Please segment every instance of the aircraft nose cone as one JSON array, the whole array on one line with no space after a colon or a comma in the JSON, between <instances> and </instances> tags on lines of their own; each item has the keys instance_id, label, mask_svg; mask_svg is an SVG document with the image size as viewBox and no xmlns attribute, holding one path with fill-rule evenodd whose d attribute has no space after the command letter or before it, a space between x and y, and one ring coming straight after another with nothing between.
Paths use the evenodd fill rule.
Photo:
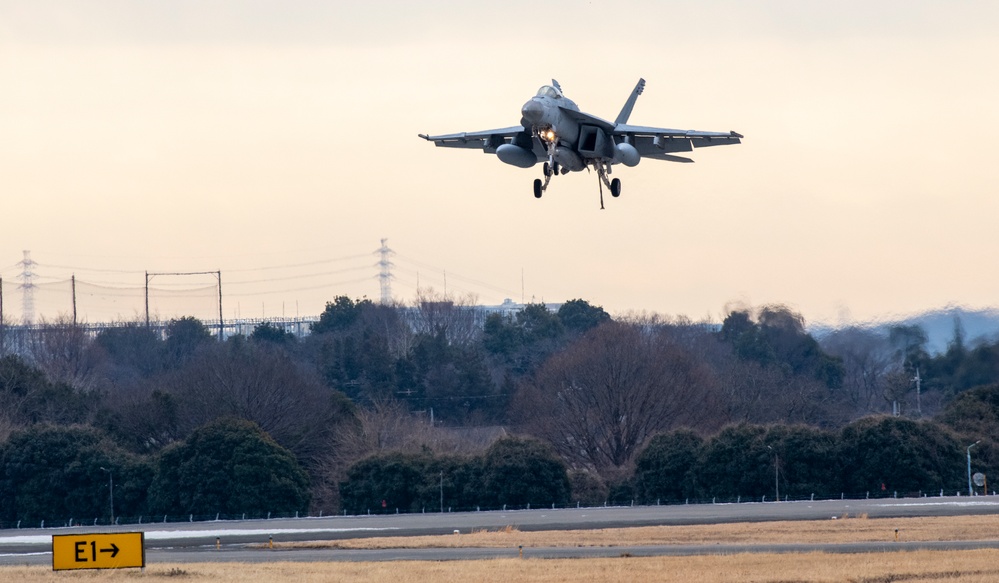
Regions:
<instances>
[{"instance_id":1,"label":"aircraft nose cone","mask_svg":"<svg viewBox=\"0 0 999 583\"><path fill-rule=\"evenodd\" d=\"M524 104L522 111L523 118L530 123L534 124L540 121L544 114L544 108L542 104L533 99Z\"/></svg>"}]
</instances>

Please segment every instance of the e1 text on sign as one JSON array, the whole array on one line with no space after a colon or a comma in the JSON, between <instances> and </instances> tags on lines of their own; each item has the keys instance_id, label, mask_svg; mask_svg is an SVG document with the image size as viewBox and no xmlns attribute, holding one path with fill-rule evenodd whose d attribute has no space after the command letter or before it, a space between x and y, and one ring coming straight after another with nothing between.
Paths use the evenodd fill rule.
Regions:
<instances>
[{"instance_id":1,"label":"e1 text on sign","mask_svg":"<svg viewBox=\"0 0 999 583\"><path fill-rule=\"evenodd\" d=\"M144 532L126 532L128 533L52 535L53 570L89 569L141 568L145 566L144 543Z\"/></svg>"}]
</instances>

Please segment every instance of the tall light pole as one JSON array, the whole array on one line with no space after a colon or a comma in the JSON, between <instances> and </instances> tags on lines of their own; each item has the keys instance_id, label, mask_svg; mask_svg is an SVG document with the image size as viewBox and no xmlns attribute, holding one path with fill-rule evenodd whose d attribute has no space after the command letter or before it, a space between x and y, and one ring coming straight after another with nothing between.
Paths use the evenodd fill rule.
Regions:
<instances>
[{"instance_id":1,"label":"tall light pole","mask_svg":"<svg viewBox=\"0 0 999 583\"><path fill-rule=\"evenodd\" d=\"M971 461L970 452L971 448L978 444L982 440L979 440L972 444L967 447L967 462L968 482L968 486L969 496L973 496L973 489L971 473Z\"/></svg>"},{"instance_id":2,"label":"tall light pole","mask_svg":"<svg viewBox=\"0 0 999 583\"><path fill-rule=\"evenodd\" d=\"M777 452L770 446L767 446L768 450L773 451L775 456L775 489L776 501L779 502L779 489L778 456Z\"/></svg>"},{"instance_id":3,"label":"tall light pole","mask_svg":"<svg viewBox=\"0 0 999 583\"><path fill-rule=\"evenodd\" d=\"M103 467L100 467L101 470L107 472L109 475L109 486L110 508L111 518L110 520L112 525L115 523L114 516L113 484L113 474L111 470Z\"/></svg>"}]
</instances>

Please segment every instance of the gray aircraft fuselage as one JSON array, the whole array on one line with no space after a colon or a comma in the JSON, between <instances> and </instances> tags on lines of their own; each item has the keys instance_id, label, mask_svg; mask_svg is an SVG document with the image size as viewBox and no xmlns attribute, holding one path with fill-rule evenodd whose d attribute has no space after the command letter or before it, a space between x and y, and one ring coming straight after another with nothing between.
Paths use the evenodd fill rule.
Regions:
<instances>
[{"instance_id":1,"label":"gray aircraft fuselage","mask_svg":"<svg viewBox=\"0 0 999 583\"><path fill-rule=\"evenodd\" d=\"M619 163L633 168L645 157L667 161L689 163L692 159L673 154L677 152L688 152L697 147L740 143L742 136L735 132L710 132L631 125L627 123L637 99L644 89L645 81L641 78L613 123L581 111L575 103L564 96L558 83L543 86L522 108L520 125L492 130L432 136L423 134L419 136L440 147L481 148L486 153L494 154L504 163L528 169L543 161L545 180L535 179L534 196L540 198L552 177L589 168L596 171L602 188L605 184L616 198L621 193L620 179L610 180L611 167Z\"/></svg>"}]
</instances>

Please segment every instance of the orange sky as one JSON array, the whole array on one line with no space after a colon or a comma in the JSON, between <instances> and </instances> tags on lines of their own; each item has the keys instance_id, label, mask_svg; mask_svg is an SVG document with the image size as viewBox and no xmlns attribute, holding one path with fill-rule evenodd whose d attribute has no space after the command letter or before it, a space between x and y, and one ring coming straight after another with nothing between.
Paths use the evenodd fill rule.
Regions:
<instances>
[{"instance_id":1,"label":"orange sky","mask_svg":"<svg viewBox=\"0 0 999 583\"><path fill-rule=\"evenodd\" d=\"M316 314L335 295L378 297L374 252L383 236L398 254L394 296L410 301L421 284L458 293L474 292L483 304L524 298L554 302L581 297L617 313L644 310L718 320L728 302L788 303L813 321L863 320L955 304L979 307L999 305L999 273L989 261L998 249L996 179L999 82L993 72L999 48L999 5L989 2L900 1L869 2L644 2L526 2L373 2L344 7L332 2L258 2L0 1L0 268L7 310L20 311L16 277L22 249L31 249L41 283L76 278L108 287L142 287L144 271L223 271L227 316ZM520 106L553 76L583 110L612 120L640 75L648 81L630 121L641 125L741 132L743 145L695 151L690 166L645 160L636 168L614 167L624 193L600 212L596 177L582 172L556 179L540 202L530 192L540 169L522 170L477 152L433 148L415 134L481 130L518 124ZM39 295L36 310L52 317L66 305ZM115 317L104 306L88 319ZM135 310L123 300L120 315L130 317Z\"/></svg>"}]
</instances>

